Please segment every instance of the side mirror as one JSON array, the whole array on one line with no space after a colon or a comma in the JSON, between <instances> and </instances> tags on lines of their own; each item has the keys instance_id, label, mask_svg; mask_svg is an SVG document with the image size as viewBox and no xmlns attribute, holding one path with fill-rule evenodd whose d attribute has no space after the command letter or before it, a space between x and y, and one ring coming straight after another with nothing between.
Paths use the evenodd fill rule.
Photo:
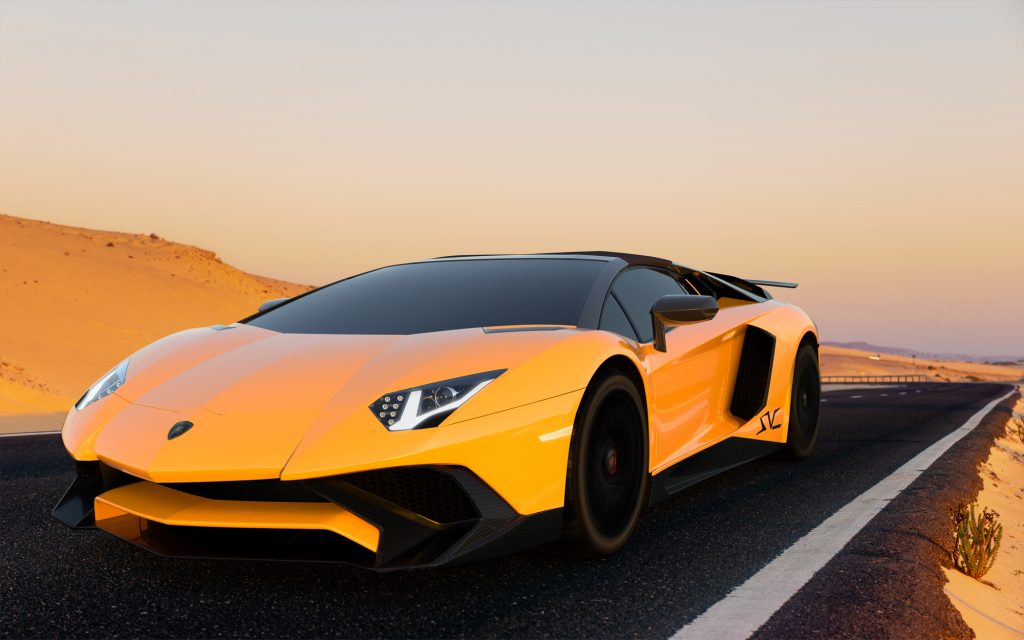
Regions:
<instances>
[{"instance_id":1,"label":"side mirror","mask_svg":"<svg viewBox=\"0 0 1024 640\"><path fill-rule=\"evenodd\" d=\"M666 325L674 325L705 321L709 320L715 317L719 309L716 299L712 296L671 294L662 297L656 301L651 310L651 314L654 332L654 348L659 351L666 351L665 329Z\"/></svg>"},{"instance_id":2,"label":"side mirror","mask_svg":"<svg viewBox=\"0 0 1024 640\"><path fill-rule=\"evenodd\" d=\"M260 305L257 312L262 313L268 311L277 307L281 305L290 300L290 298L281 298L267 301Z\"/></svg>"}]
</instances>

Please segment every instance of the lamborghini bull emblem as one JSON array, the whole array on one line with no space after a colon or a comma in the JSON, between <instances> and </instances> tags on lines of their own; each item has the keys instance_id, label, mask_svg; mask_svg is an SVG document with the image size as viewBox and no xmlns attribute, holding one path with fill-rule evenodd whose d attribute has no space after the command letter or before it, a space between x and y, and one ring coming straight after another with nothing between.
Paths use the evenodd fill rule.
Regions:
<instances>
[{"instance_id":1,"label":"lamborghini bull emblem","mask_svg":"<svg viewBox=\"0 0 1024 640\"><path fill-rule=\"evenodd\" d=\"M194 426L192 422L188 421L181 421L174 424L170 429L167 435L167 439L170 440L174 439L182 435L188 431Z\"/></svg>"}]
</instances>

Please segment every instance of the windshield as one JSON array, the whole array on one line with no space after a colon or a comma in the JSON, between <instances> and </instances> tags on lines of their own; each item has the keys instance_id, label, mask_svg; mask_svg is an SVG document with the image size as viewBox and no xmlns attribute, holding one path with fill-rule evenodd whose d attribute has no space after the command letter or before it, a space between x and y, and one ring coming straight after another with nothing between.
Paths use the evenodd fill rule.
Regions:
<instances>
[{"instance_id":1,"label":"windshield","mask_svg":"<svg viewBox=\"0 0 1024 640\"><path fill-rule=\"evenodd\" d=\"M598 275L607 263L601 260L545 258L438 261L391 266L343 280L269 311L249 321L251 325L279 332L326 334L391 334L400 335L477 327L524 324L546 324L577 325L586 299Z\"/></svg>"}]
</instances>

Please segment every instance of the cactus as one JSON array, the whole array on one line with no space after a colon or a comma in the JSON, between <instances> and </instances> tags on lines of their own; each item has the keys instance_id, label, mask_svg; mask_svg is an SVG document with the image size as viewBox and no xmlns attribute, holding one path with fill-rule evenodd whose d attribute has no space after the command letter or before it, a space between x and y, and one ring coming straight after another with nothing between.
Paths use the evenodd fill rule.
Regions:
<instances>
[{"instance_id":1,"label":"cactus","mask_svg":"<svg viewBox=\"0 0 1024 640\"><path fill-rule=\"evenodd\" d=\"M976 513L975 504L962 503L953 511L954 531L954 547L951 553L951 558L955 568L968 576L979 579L987 573L994 563L1002 538L1003 526L998 520L998 513L985 507L980 514Z\"/></svg>"}]
</instances>

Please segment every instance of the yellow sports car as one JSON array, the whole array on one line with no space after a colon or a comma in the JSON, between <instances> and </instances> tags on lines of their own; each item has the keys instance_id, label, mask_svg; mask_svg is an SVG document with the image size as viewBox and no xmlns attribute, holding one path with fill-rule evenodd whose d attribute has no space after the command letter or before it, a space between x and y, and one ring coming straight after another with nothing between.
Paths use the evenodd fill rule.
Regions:
<instances>
[{"instance_id":1,"label":"yellow sports car","mask_svg":"<svg viewBox=\"0 0 1024 640\"><path fill-rule=\"evenodd\" d=\"M74 528L98 528L163 555L344 561L383 571L474 560L555 540L579 554L611 554L623 546L633 532L645 506L722 470L776 451L797 459L810 455L817 437L820 394L816 327L803 311L773 299L764 286L796 286L698 271L664 259L605 251L563 254L456 256L380 268L289 299L269 301L259 312L234 324L187 330L157 341L118 364L80 397L64 423L63 442L77 464L77 478L53 511L56 518Z\"/></svg>"}]
</instances>

